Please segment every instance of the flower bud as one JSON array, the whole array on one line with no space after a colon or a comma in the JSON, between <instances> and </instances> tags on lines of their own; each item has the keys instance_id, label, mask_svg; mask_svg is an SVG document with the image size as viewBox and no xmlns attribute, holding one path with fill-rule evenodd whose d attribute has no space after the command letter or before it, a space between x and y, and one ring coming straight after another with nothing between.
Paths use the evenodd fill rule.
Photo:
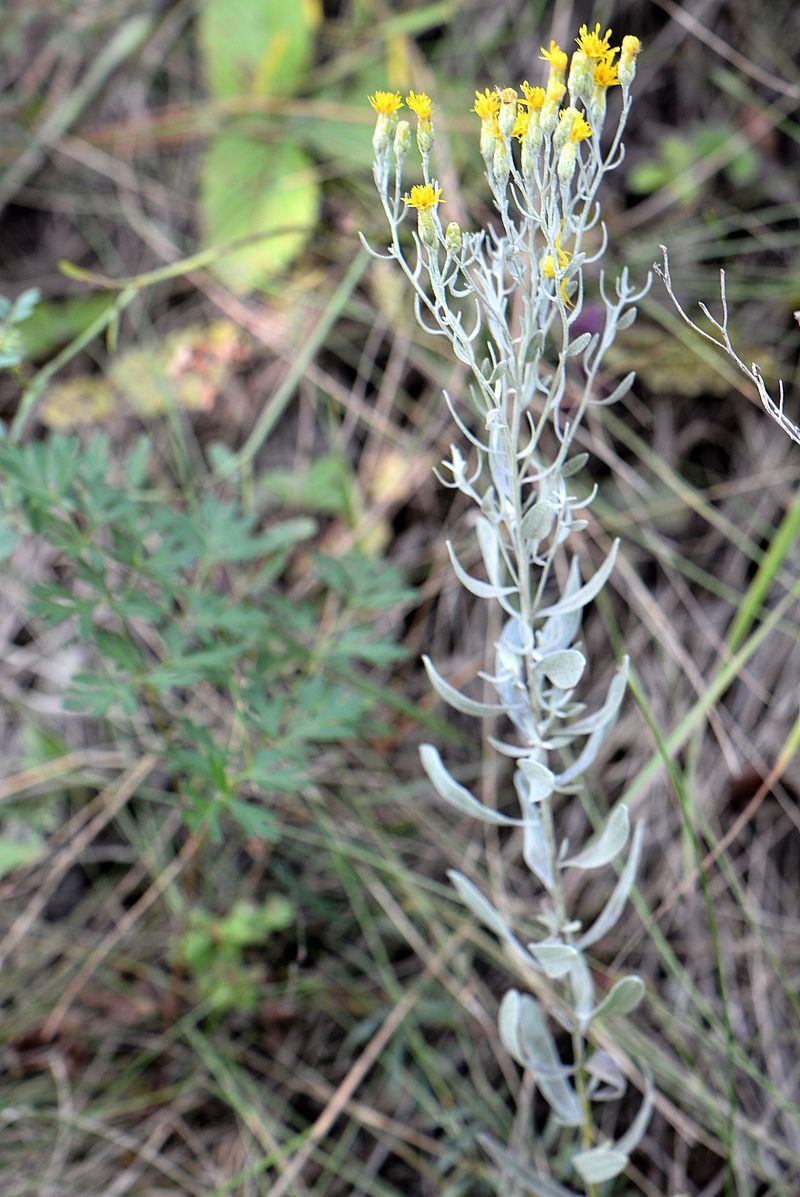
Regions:
<instances>
[{"instance_id":1,"label":"flower bud","mask_svg":"<svg viewBox=\"0 0 800 1197\"><path fill-rule=\"evenodd\" d=\"M575 105L589 94L594 84L593 75L593 64L582 50L576 50L572 56L568 82L571 104Z\"/></svg>"},{"instance_id":2,"label":"flower bud","mask_svg":"<svg viewBox=\"0 0 800 1197\"><path fill-rule=\"evenodd\" d=\"M560 151L557 168L557 172L560 183L564 186L569 186L575 171L577 147L575 142L568 140Z\"/></svg>"},{"instance_id":3,"label":"flower bud","mask_svg":"<svg viewBox=\"0 0 800 1197\"><path fill-rule=\"evenodd\" d=\"M411 140L410 125L406 120L400 120L397 126L394 139L394 151L397 162L400 164L405 160L410 150Z\"/></svg>"},{"instance_id":4,"label":"flower bud","mask_svg":"<svg viewBox=\"0 0 800 1197\"><path fill-rule=\"evenodd\" d=\"M505 189L509 179L511 164L511 158L508 143L504 141L496 141L492 166L492 170L494 177L501 189Z\"/></svg>"},{"instance_id":5,"label":"flower bud","mask_svg":"<svg viewBox=\"0 0 800 1197\"><path fill-rule=\"evenodd\" d=\"M542 130L545 134L551 134L556 128L561 101L566 91L565 87L562 83L552 82L548 87L544 104L542 108L540 125Z\"/></svg>"},{"instance_id":6,"label":"flower bud","mask_svg":"<svg viewBox=\"0 0 800 1197\"><path fill-rule=\"evenodd\" d=\"M418 233L421 241L427 248L432 249L437 247L441 228L435 209L419 209L418 214Z\"/></svg>"},{"instance_id":7,"label":"flower bud","mask_svg":"<svg viewBox=\"0 0 800 1197\"><path fill-rule=\"evenodd\" d=\"M376 158L383 159L388 152L398 121L396 114L387 115L379 114L377 118L372 143Z\"/></svg>"},{"instance_id":8,"label":"flower bud","mask_svg":"<svg viewBox=\"0 0 800 1197\"><path fill-rule=\"evenodd\" d=\"M517 114L517 91L511 87L500 90L501 106L498 118L499 128L504 138L511 138Z\"/></svg>"},{"instance_id":9,"label":"flower bud","mask_svg":"<svg viewBox=\"0 0 800 1197\"><path fill-rule=\"evenodd\" d=\"M417 127L417 144L421 155L424 158L428 156L433 148L434 140L433 125L431 120L427 119L419 119Z\"/></svg>"},{"instance_id":10,"label":"flower bud","mask_svg":"<svg viewBox=\"0 0 800 1197\"><path fill-rule=\"evenodd\" d=\"M452 254L456 254L460 250L462 242L462 236L460 227L458 223L454 221L448 224L445 231L445 241L446 249Z\"/></svg>"},{"instance_id":11,"label":"flower bud","mask_svg":"<svg viewBox=\"0 0 800 1197\"><path fill-rule=\"evenodd\" d=\"M580 114L576 108L570 106L562 110L559 116L558 124L553 139L553 145L556 152L560 151L567 141L569 140L573 125L576 119Z\"/></svg>"},{"instance_id":12,"label":"flower bud","mask_svg":"<svg viewBox=\"0 0 800 1197\"><path fill-rule=\"evenodd\" d=\"M636 59L641 49L641 43L639 38L632 35L627 35L622 39L621 55L617 70L618 77L624 93L628 92L636 70Z\"/></svg>"}]
</instances>

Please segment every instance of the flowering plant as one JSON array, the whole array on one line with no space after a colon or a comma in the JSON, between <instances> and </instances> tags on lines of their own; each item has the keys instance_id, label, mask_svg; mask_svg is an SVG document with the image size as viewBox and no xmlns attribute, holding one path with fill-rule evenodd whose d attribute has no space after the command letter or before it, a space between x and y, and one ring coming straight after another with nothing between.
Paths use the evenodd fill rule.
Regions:
<instances>
[{"instance_id":1,"label":"flowering plant","mask_svg":"<svg viewBox=\"0 0 800 1197\"><path fill-rule=\"evenodd\" d=\"M523 858L542 890L538 936L523 940L479 886L456 870L449 875L466 908L504 943L537 996L511 989L500 1004L499 1035L513 1058L532 1075L553 1121L544 1141L553 1144L559 1128L575 1128L567 1155L552 1153L548 1175L487 1137L482 1141L508 1183L544 1197L567 1197L575 1192L560 1182L579 1178L588 1194L623 1171L650 1118L650 1090L630 1128L614 1143L600 1140L594 1107L620 1096L626 1085L620 1064L598 1040L605 1020L630 1013L645 988L636 976L622 976L600 997L587 953L619 920L635 878L642 827L630 834L627 808L619 805L608 814L589 843L577 851L558 835L558 816L566 800L579 793L622 704L628 663L623 659L599 708L589 711L575 693L587 665L580 639L581 613L606 583L614 565L617 543L586 582L573 537L588 525L583 513L594 494L584 495L578 480L588 455L573 452L576 434L589 407L616 402L633 385L631 373L609 393L600 394L600 369L617 332L632 323L641 291L631 286L626 269L611 287L600 269L598 286L605 313L602 329L580 331L585 292L584 271L604 255L606 236L596 195L606 173L619 165L640 41L628 35L617 48L598 26L581 28L572 60L554 41L540 53L549 70L544 84L476 91L473 110L480 120L480 149L500 226L471 233L438 218L444 192L429 168L435 138L431 97L411 92L404 102L416 117L422 180L402 193L412 138L399 92L379 91L369 98L376 115L374 177L390 229L388 252L411 284L416 316L424 331L447 340L472 377L462 403L444 397L473 458L472 468L455 444L439 478L476 504L474 526L485 578L470 572L451 542L447 546L456 577L470 593L502 608L502 629L494 647L495 671L484 677L496 694L494 702L479 701L451 686L428 657L423 658L432 686L443 700L465 715L507 720L505 738L489 737L493 749L511 760L519 813L513 816L485 804L451 774L434 745L421 746L422 765L442 800L477 820L518 831ZM588 928L570 910L570 875L623 861L607 902ZM622 109L604 149L608 91L620 88ZM402 227L412 209L417 214L408 257ZM546 1011L571 1042L563 1055Z\"/></svg>"}]
</instances>

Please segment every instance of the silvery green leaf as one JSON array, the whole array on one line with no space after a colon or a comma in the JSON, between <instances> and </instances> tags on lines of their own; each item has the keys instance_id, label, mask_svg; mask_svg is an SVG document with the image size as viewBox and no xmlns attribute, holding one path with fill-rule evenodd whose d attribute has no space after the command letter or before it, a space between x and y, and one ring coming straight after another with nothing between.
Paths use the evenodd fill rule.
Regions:
<instances>
[{"instance_id":1,"label":"silvery green leaf","mask_svg":"<svg viewBox=\"0 0 800 1197\"><path fill-rule=\"evenodd\" d=\"M622 1173L628 1164L628 1156L612 1148L600 1146L583 1151L572 1156L571 1162L584 1181L588 1184L597 1184L610 1179Z\"/></svg>"},{"instance_id":2,"label":"silvery green leaf","mask_svg":"<svg viewBox=\"0 0 800 1197\"><path fill-rule=\"evenodd\" d=\"M541 330L537 330L530 339L527 350L526 357L527 362L535 361L542 354L545 343L545 333Z\"/></svg>"},{"instance_id":3,"label":"silvery green leaf","mask_svg":"<svg viewBox=\"0 0 800 1197\"><path fill-rule=\"evenodd\" d=\"M638 313L636 307L631 307L626 312L621 315L617 321L616 326L616 331L623 331L630 327L635 322Z\"/></svg>"},{"instance_id":4,"label":"silvery green leaf","mask_svg":"<svg viewBox=\"0 0 800 1197\"><path fill-rule=\"evenodd\" d=\"M505 921L493 905L467 877L455 870L448 870L448 876L462 901L477 918L503 941L517 943L516 939ZM521 945L518 947L527 955Z\"/></svg>"},{"instance_id":5,"label":"silvery green leaf","mask_svg":"<svg viewBox=\"0 0 800 1197\"><path fill-rule=\"evenodd\" d=\"M455 709L463 713L477 717L493 716L504 709L502 705L484 703L469 698L453 687L440 675L427 655L423 655L422 660L431 683L433 687L442 699Z\"/></svg>"},{"instance_id":6,"label":"silvery green leaf","mask_svg":"<svg viewBox=\"0 0 800 1197\"><path fill-rule=\"evenodd\" d=\"M580 939L577 946L582 950L600 940L617 922L633 885L641 849L643 826L640 822L635 829L628 859L605 907L593 925Z\"/></svg>"},{"instance_id":7,"label":"silvery green leaf","mask_svg":"<svg viewBox=\"0 0 800 1197\"><path fill-rule=\"evenodd\" d=\"M628 1130L615 1144L616 1149L630 1155L638 1145L644 1134L651 1115L653 1104L653 1086L651 1078L645 1073L645 1092L643 1102L639 1112Z\"/></svg>"},{"instance_id":8,"label":"silvery green leaf","mask_svg":"<svg viewBox=\"0 0 800 1197\"><path fill-rule=\"evenodd\" d=\"M583 469L588 461L589 457L588 452L583 452L578 454L573 458L568 461L561 467L560 474L562 478L568 478L573 476Z\"/></svg>"},{"instance_id":9,"label":"silvery green leaf","mask_svg":"<svg viewBox=\"0 0 800 1197\"><path fill-rule=\"evenodd\" d=\"M477 536L484 564L490 583L495 586L500 585L500 535L498 529L487 519L479 516L476 526Z\"/></svg>"},{"instance_id":10,"label":"silvery green leaf","mask_svg":"<svg viewBox=\"0 0 800 1197\"><path fill-rule=\"evenodd\" d=\"M520 820L506 816L485 806L465 787L456 781L445 767L437 749L432 744L423 744L420 748L420 756L423 767L438 794L448 803L463 813L471 816L485 823L505 826L520 825Z\"/></svg>"},{"instance_id":11,"label":"silvery green leaf","mask_svg":"<svg viewBox=\"0 0 800 1197\"><path fill-rule=\"evenodd\" d=\"M527 510L522 518L521 529L523 536L532 540L541 540L549 534L555 515L554 508L550 502L546 499L536 503Z\"/></svg>"},{"instance_id":12,"label":"silvery green leaf","mask_svg":"<svg viewBox=\"0 0 800 1197\"><path fill-rule=\"evenodd\" d=\"M573 1089L566 1076L567 1072L559 1058L553 1037L539 1004L531 995L522 995L512 989L503 997L500 1009L500 1032L504 1045L518 1062L534 1071L537 1085L559 1121L568 1126L579 1126L582 1120L581 1108Z\"/></svg>"},{"instance_id":13,"label":"silvery green leaf","mask_svg":"<svg viewBox=\"0 0 800 1197\"><path fill-rule=\"evenodd\" d=\"M581 776L593 763L606 736L607 728L603 726L594 732L587 740L581 752L572 765L556 776L556 783L560 790Z\"/></svg>"},{"instance_id":14,"label":"silvery green leaf","mask_svg":"<svg viewBox=\"0 0 800 1197\"><path fill-rule=\"evenodd\" d=\"M545 799L552 793L555 786L555 777L552 771L545 765L529 757L520 760L518 767L519 772L523 775L526 785L526 796L530 802L536 803Z\"/></svg>"},{"instance_id":15,"label":"silvery green leaf","mask_svg":"<svg viewBox=\"0 0 800 1197\"><path fill-rule=\"evenodd\" d=\"M578 958L578 954L575 948L559 943L539 942L528 944L528 949L543 971L548 978L555 979L564 976L572 970Z\"/></svg>"},{"instance_id":16,"label":"silvery green leaf","mask_svg":"<svg viewBox=\"0 0 800 1197\"><path fill-rule=\"evenodd\" d=\"M510 1181L535 1197L580 1197L577 1193L548 1178L540 1176L534 1169L515 1160L509 1151L487 1135L481 1134L477 1137L486 1152L497 1166Z\"/></svg>"},{"instance_id":17,"label":"silvery green leaf","mask_svg":"<svg viewBox=\"0 0 800 1197\"><path fill-rule=\"evenodd\" d=\"M591 1022L614 1015L619 1015L623 1016L631 1012L638 1005L645 993L645 985L638 976L632 975L623 978L616 982L603 1001L596 1007L591 1016Z\"/></svg>"},{"instance_id":18,"label":"silvery green leaf","mask_svg":"<svg viewBox=\"0 0 800 1197\"><path fill-rule=\"evenodd\" d=\"M591 1078L589 1089L593 1101L598 1101L620 1100L627 1087L627 1081L620 1068L610 1056L604 1050L597 1050L591 1056L587 1065L587 1071Z\"/></svg>"},{"instance_id":19,"label":"silvery green leaf","mask_svg":"<svg viewBox=\"0 0 800 1197\"><path fill-rule=\"evenodd\" d=\"M591 401L594 406L609 406L615 403L620 399L631 389L636 377L635 372L631 372L625 376L613 391L607 396L601 399Z\"/></svg>"},{"instance_id":20,"label":"silvery green leaf","mask_svg":"<svg viewBox=\"0 0 800 1197\"><path fill-rule=\"evenodd\" d=\"M587 331L576 337L569 345L566 352L567 357L578 356L590 343L595 335Z\"/></svg>"},{"instance_id":21,"label":"silvery green leaf","mask_svg":"<svg viewBox=\"0 0 800 1197\"><path fill-rule=\"evenodd\" d=\"M530 745L523 746L511 744L492 736L488 736L487 741L496 751L505 756L516 759L528 756L531 750Z\"/></svg>"},{"instance_id":22,"label":"silvery green leaf","mask_svg":"<svg viewBox=\"0 0 800 1197\"><path fill-rule=\"evenodd\" d=\"M542 651L550 651L568 647L574 640L581 622L581 609L577 608L573 611L547 619L539 635L539 646ZM561 597L566 598L578 592L581 586L580 563L578 557L572 557L566 586Z\"/></svg>"},{"instance_id":23,"label":"silvery green leaf","mask_svg":"<svg viewBox=\"0 0 800 1197\"><path fill-rule=\"evenodd\" d=\"M525 785L518 787L524 819L523 842L523 857L528 867L547 889L552 892L554 881L552 855L537 806L528 796L527 789Z\"/></svg>"},{"instance_id":24,"label":"silvery green leaf","mask_svg":"<svg viewBox=\"0 0 800 1197\"><path fill-rule=\"evenodd\" d=\"M573 594L563 598L558 602L548 607L542 608L537 613L539 617L545 617L564 614L583 607L591 601L602 588L610 575L614 565L619 545L619 538L613 542L612 547L604 562L589 581Z\"/></svg>"},{"instance_id":25,"label":"silvery green leaf","mask_svg":"<svg viewBox=\"0 0 800 1197\"><path fill-rule=\"evenodd\" d=\"M618 671L610 683L605 702L601 708L593 714L570 725L569 730L571 736L585 735L593 733L602 727L607 729L619 709L626 690L629 668L629 661L626 656L622 661Z\"/></svg>"},{"instance_id":26,"label":"silvery green leaf","mask_svg":"<svg viewBox=\"0 0 800 1197\"><path fill-rule=\"evenodd\" d=\"M629 832L629 820L627 807L621 804L613 810L600 834L583 851L563 862L567 866L583 869L593 869L603 867L615 858L626 844Z\"/></svg>"},{"instance_id":27,"label":"silvery green leaf","mask_svg":"<svg viewBox=\"0 0 800 1197\"><path fill-rule=\"evenodd\" d=\"M471 593L482 599L498 598L515 592L516 586L498 586L476 579L466 572L460 564L450 541L446 541L446 545L455 574L462 585Z\"/></svg>"},{"instance_id":28,"label":"silvery green leaf","mask_svg":"<svg viewBox=\"0 0 800 1197\"><path fill-rule=\"evenodd\" d=\"M572 992L572 1002L571 1007L581 1031L585 1031L590 1022L594 1003L594 985L591 972L586 959L580 953L576 953L575 965L570 974L570 984Z\"/></svg>"},{"instance_id":29,"label":"silvery green leaf","mask_svg":"<svg viewBox=\"0 0 800 1197\"><path fill-rule=\"evenodd\" d=\"M577 684L581 677L586 664L583 654L576 650L567 649L554 652L542 658L537 666L552 683L561 690L570 690Z\"/></svg>"}]
</instances>

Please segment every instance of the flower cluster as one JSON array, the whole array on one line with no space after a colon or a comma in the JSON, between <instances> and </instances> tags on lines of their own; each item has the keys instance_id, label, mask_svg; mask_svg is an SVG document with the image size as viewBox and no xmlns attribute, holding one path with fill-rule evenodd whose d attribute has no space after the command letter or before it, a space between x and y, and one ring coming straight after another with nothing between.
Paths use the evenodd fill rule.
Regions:
<instances>
[{"instance_id":1,"label":"flower cluster","mask_svg":"<svg viewBox=\"0 0 800 1197\"><path fill-rule=\"evenodd\" d=\"M618 166L640 41L627 35L618 46L597 26L581 28L572 57L553 40L540 53L548 73L538 82L476 90L472 111L480 120L479 146L497 215L494 225L473 234L438 219L444 191L430 171L435 106L427 94L410 91L404 103L416 117L421 178L405 187L404 176L412 139L410 125L398 117L400 93L377 92L369 99L376 112L374 177L391 233L387 254L401 268L413 292L416 317L425 331L446 339L471 378L461 410L446 396L452 415L476 460L472 471L455 445L439 479L475 503L476 552L484 578L467 569L451 544L447 546L457 579L472 595L499 605L501 631L494 645L496 671L481 676L495 689L492 703L480 702L453 687L425 657L426 670L439 697L464 714L506 719L507 739L491 739L491 746L510 760L519 818L489 807L451 775L434 745L422 746L422 764L437 795L465 815L519 830L525 862L541 888L540 938L524 945L486 894L459 872L449 876L469 912L503 940L518 963L555 989L560 1023L572 1036L570 1063L562 1064L542 1003L511 989L501 1005L500 1035L511 1056L532 1073L559 1126L577 1128L567 1176L535 1174L489 1140L489 1153L530 1192L572 1193L576 1174L589 1192L621 1172L647 1124L649 1096L628 1132L613 1145L599 1145L592 1104L624 1089L624 1076L608 1055L600 1059L590 1028L609 1013L628 1014L642 995L639 978L622 977L604 998L597 994L586 952L619 919L635 876L642 829L631 834L625 807L610 811L590 844L577 852L557 836L557 814L585 784L625 693L626 662L622 662L599 709L590 712L573 696L587 665L580 640L581 612L603 587L613 568L616 545L590 579L582 583L580 556L568 557L567 543L586 525L582 511L590 501L575 483L586 454L569 456L577 430L590 407L619 399L634 382L631 374L609 393L597 394L601 368L617 331L632 321L639 296L624 271L612 291L601 272L598 290L606 315L600 332L580 331L585 268L602 256L606 241L596 194L606 173ZM568 907L575 887L565 883L565 873L606 867L627 852L608 904L587 929ZM608 93L622 97L616 131L605 137ZM417 216L409 260L402 225L412 211Z\"/></svg>"}]
</instances>

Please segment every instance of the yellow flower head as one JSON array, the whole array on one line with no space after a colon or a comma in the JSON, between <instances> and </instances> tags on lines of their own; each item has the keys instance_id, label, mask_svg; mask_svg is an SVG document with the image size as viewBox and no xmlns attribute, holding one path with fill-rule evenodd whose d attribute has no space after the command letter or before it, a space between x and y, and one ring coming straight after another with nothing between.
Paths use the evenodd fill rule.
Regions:
<instances>
[{"instance_id":1,"label":"yellow flower head","mask_svg":"<svg viewBox=\"0 0 800 1197\"><path fill-rule=\"evenodd\" d=\"M373 96L368 97L370 104L378 115L387 117L393 115L397 110L403 106L403 102L399 93L378 90Z\"/></svg>"},{"instance_id":2,"label":"yellow flower head","mask_svg":"<svg viewBox=\"0 0 800 1197\"><path fill-rule=\"evenodd\" d=\"M562 249L560 241L560 233L555 240L555 245L558 268L560 272L567 266L572 255L569 251ZM555 268L552 255L548 253L543 260L541 269L544 276L551 279L555 279Z\"/></svg>"},{"instance_id":3,"label":"yellow flower head","mask_svg":"<svg viewBox=\"0 0 800 1197\"><path fill-rule=\"evenodd\" d=\"M521 85L521 89L525 98L521 102L527 106L532 112L541 108L545 101L545 92L543 88L538 86L532 86L525 80Z\"/></svg>"},{"instance_id":4,"label":"yellow flower head","mask_svg":"<svg viewBox=\"0 0 800 1197\"><path fill-rule=\"evenodd\" d=\"M550 80L545 96L545 102L553 104L560 104L566 92L566 86L557 80Z\"/></svg>"},{"instance_id":5,"label":"yellow flower head","mask_svg":"<svg viewBox=\"0 0 800 1197\"><path fill-rule=\"evenodd\" d=\"M568 265L572 254L561 247L560 234L555 239L556 258L558 271L562 272ZM551 279L556 279L556 267L552 256L549 252L544 258L541 265L542 276ZM560 287L560 292L563 300L567 306L572 306L567 295L567 279L563 278Z\"/></svg>"},{"instance_id":6,"label":"yellow flower head","mask_svg":"<svg viewBox=\"0 0 800 1197\"><path fill-rule=\"evenodd\" d=\"M639 38L633 35L627 35L623 38L622 45L622 53L627 57L635 57L641 51L641 43Z\"/></svg>"},{"instance_id":7,"label":"yellow flower head","mask_svg":"<svg viewBox=\"0 0 800 1197\"><path fill-rule=\"evenodd\" d=\"M421 120L431 121L432 117L432 101L430 96L425 93L415 93L412 89L406 98L406 103L411 111Z\"/></svg>"},{"instance_id":8,"label":"yellow flower head","mask_svg":"<svg viewBox=\"0 0 800 1197\"><path fill-rule=\"evenodd\" d=\"M579 49L590 59L602 59L612 57L619 47L610 47L610 40L612 33L611 28L607 29L606 33L601 38L600 31L600 24L598 21L594 31L590 32L585 24L580 27L579 37L575 39Z\"/></svg>"},{"instance_id":9,"label":"yellow flower head","mask_svg":"<svg viewBox=\"0 0 800 1197\"><path fill-rule=\"evenodd\" d=\"M515 89L511 87L501 88L499 93L502 104L511 104L516 102L517 98L517 93Z\"/></svg>"},{"instance_id":10,"label":"yellow flower head","mask_svg":"<svg viewBox=\"0 0 800 1197\"><path fill-rule=\"evenodd\" d=\"M592 131L591 127L583 115L579 114L575 119L570 134L570 140L573 142L578 142L592 136Z\"/></svg>"},{"instance_id":11,"label":"yellow flower head","mask_svg":"<svg viewBox=\"0 0 800 1197\"><path fill-rule=\"evenodd\" d=\"M501 101L500 96L496 90L486 89L483 93L475 91L475 103L471 111L475 112L482 120L487 121L499 113Z\"/></svg>"},{"instance_id":12,"label":"yellow flower head","mask_svg":"<svg viewBox=\"0 0 800 1197\"><path fill-rule=\"evenodd\" d=\"M518 106L517 113L511 135L522 142L527 132L530 120L530 112L522 101Z\"/></svg>"},{"instance_id":13,"label":"yellow flower head","mask_svg":"<svg viewBox=\"0 0 800 1197\"><path fill-rule=\"evenodd\" d=\"M421 212L427 211L439 204L442 193L442 187L436 187L431 183L412 185L409 196L403 196L403 202Z\"/></svg>"},{"instance_id":14,"label":"yellow flower head","mask_svg":"<svg viewBox=\"0 0 800 1197\"><path fill-rule=\"evenodd\" d=\"M558 73L562 74L565 72L568 60L568 56L555 41L551 39L549 50L540 47L541 52L540 59L549 62L553 69Z\"/></svg>"},{"instance_id":15,"label":"yellow flower head","mask_svg":"<svg viewBox=\"0 0 800 1197\"><path fill-rule=\"evenodd\" d=\"M620 81L617 72L617 67L613 65L611 59L601 59L594 68L594 81L597 86L605 89L614 85L619 85Z\"/></svg>"}]
</instances>

